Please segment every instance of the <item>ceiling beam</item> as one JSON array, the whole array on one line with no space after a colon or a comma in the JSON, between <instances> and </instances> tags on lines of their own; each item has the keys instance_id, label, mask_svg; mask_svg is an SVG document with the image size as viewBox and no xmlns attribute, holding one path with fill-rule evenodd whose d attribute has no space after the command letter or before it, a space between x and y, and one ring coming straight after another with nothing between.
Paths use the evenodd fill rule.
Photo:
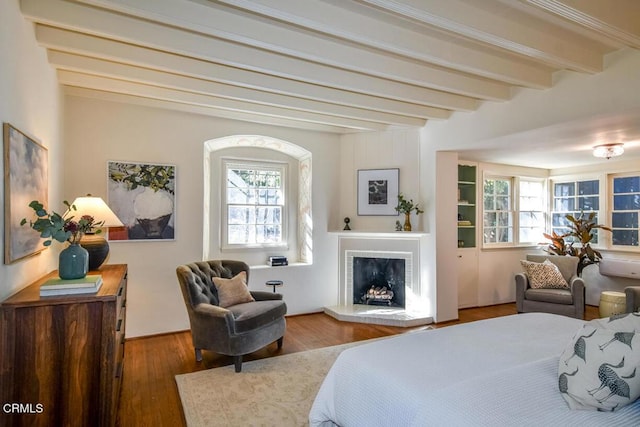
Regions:
<instances>
[{"instance_id":1,"label":"ceiling beam","mask_svg":"<svg viewBox=\"0 0 640 427\"><path fill-rule=\"evenodd\" d=\"M403 126L420 127L425 125L426 120L381 112L298 98L202 80L159 71L61 52L51 51L48 54L49 62L59 69L79 72L98 76L196 93L251 103L274 106L289 109L350 118Z\"/></svg>"},{"instance_id":2,"label":"ceiling beam","mask_svg":"<svg viewBox=\"0 0 640 427\"><path fill-rule=\"evenodd\" d=\"M164 25L60 0L21 0L23 15L34 21L134 44L213 62L313 84L387 97L394 99L403 99L413 93L415 97L426 99L431 94L441 91L370 75L303 60L224 40ZM483 92L479 98L495 100L508 100L511 95L509 87L492 85L490 89ZM383 92L396 92L396 96L384 96Z\"/></svg>"},{"instance_id":3,"label":"ceiling beam","mask_svg":"<svg viewBox=\"0 0 640 427\"><path fill-rule=\"evenodd\" d=\"M70 96L101 100L126 104L130 104L196 114L212 117L277 126L340 134L354 132L354 129L330 125L327 125L270 116L264 116L243 112L220 109L212 106L205 106L186 104L170 101L148 98L125 94L97 90L71 86L64 86L64 94Z\"/></svg>"},{"instance_id":4,"label":"ceiling beam","mask_svg":"<svg viewBox=\"0 0 640 427\"><path fill-rule=\"evenodd\" d=\"M288 56L356 72L483 99L504 99L508 94L508 84L462 72L454 68L445 69L439 64L435 66L414 56L407 58L374 49L365 49L353 43L345 43L342 39L315 32L301 31L299 27L268 21L244 14L212 2L205 5L186 0L155 0L151 2L141 2L137 0L119 0L117 4L111 1L99 0L77 0L83 3L102 7L166 25L170 25ZM313 3L305 1L298 5L306 7ZM547 76L549 83L551 76L549 70Z\"/></svg>"},{"instance_id":5,"label":"ceiling beam","mask_svg":"<svg viewBox=\"0 0 640 427\"><path fill-rule=\"evenodd\" d=\"M471 44L433 34L386 22L380 18L344 8L341 4L333 4L316 0L309 0L294 2L287 0L217 0L217 3L222 3L277 20L315 31L338 39L351 40L366 46L409 58L511 84L532 88L542 89L551 87L553 69L526 60L518 55L506 55L484 49L479 49ZM368 14L375 12L371 7Z\"/></svg>"},{"instance_id":6,"label":"ceiling beam","mask_svg":"<svg viewBox=\"0 0 640 427\"><path fill-rule=\"evenodd\" d=\"M585 42L580 43L575 41L576 35L560 27L554 26L532 15L524 13L516 8L511 8L505 3L494 3L495 10L489 10L490 3L483 1L481 5L473 2L464 2L460 0L361 0L361 1L418 22L513 52L529 56L559 67L587 73L596 73L602 71L602 54Z\"/></svg>"},{"instance_id":7,"label":"ceiling beam","mask_svg":"<svg viewBox=\"0 0 640 427\"><path fill-rule=\"evenodd\" d=\"M640 49L640 25L638 25L638 17L640 17L640 3L636 0L627 0L624 5L627 13L619 14L615 3L604 2L600 0L527 0L528 3L555 14L622 43ZM634 8L631 12L629 8Z\"/></svg>"},{"instance_id":8,"label":"ceiling beam","mask_svg":"<svg viewBox=\"0 0 640 427\"><path fill-rule=\"evenodd\" d=\"M148 98L206 107L212 107L239 112L250 112L256 115L284 118L290 118L295 117L296 120L328 125L340 126L357 130L381 131L389 128L388 124L325 115L258 104L248 104L244 102L195 93L186 92L154 86L79 73L71 71L58 70L58 81L64 85L138 96Z\"/></svg>"},{"instance_id":9,"label":"ceiling beam","mask_svg":"<svg viewBox=\"0 0 640 427\"><path fill-rule=\"evenodd\" d=\"M480 105L476 99L425 89L428 93L419 93L424 97L416 96L420 89L409 86L400 92L391 87L374 94L359 93L353 90L347 91L288 79L202 60L164 52L67 30L40 25L36 25L36 38L42 46L52 49L85 55L185 75L277 93L342 104L417 117L441 119L449 117L450 110L467 111L474 111Z\"/></svg>"}]
</instances>

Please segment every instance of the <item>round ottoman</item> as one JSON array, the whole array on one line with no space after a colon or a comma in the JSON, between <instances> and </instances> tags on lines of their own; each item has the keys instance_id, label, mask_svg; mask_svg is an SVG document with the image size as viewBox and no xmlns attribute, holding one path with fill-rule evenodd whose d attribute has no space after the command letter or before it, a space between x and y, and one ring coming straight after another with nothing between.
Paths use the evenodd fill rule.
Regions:
<instances>
[{"instance_id":1,"label":"round ottoman","mask_svg":"<svg viewBox=\"0 0 640 427\"><path fill-rule=\"evenodd\" d=\"M601 318L609 317L613 315L620 314L624 313L626 308L626 297L625 293L612 291L603 291L601 294L599 306L599 313Z\"/></svg>"}]
</instances>

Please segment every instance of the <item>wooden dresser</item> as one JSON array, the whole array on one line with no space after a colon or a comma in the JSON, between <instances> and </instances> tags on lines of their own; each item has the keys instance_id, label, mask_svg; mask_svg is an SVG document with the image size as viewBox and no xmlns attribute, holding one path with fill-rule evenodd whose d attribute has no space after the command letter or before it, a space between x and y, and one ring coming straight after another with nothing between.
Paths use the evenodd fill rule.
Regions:
<instances>
[{"instance_id":1,"label":"wooden dresser","mask_svg":"<svg viewBox=\"0 0 640 427\"><path fill-rule=\"evenodd\" d=\"M89 274L102 274L103 284L96 294L39 297L39 286L48 279L57 276L57 271L52 272L5 300L0 306L0 405L0 426L112 426L116 424L118 404L123 371L126 303L127 264L103 266Z\"/></svg>"}]
</instances>

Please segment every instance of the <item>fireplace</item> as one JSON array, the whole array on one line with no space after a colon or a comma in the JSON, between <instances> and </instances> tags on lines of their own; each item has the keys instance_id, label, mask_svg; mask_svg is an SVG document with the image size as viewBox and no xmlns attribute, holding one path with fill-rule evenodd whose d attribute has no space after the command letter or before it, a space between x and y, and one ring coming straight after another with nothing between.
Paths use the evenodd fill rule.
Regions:
<instances>
[{"instance_id":1,"label":"fireplace","mask_svg":"<svg viewBox=\"0 0 640 427\"><path fill-rule=\"evenodd\" d=\"M405 259L397 258L373 257L353 257L353 304L378 305L401 308L405 308Z\"/></svg>"},{"instance_id":2,"label":"fireplace","mask_svg":"<svg viewBox=\"0 0 640 427\"><path fill-rule=\"evenodd\" d=\"M336 305L324 307L324 312L340 321L347 321L405 327L410 327L428 324L433 322L431 311L432 301L428 285L428 272L421 269L422 259L428 253L426 249L427 233L390 232L385 233L351 231L338 232L339 275L338 280L338 292Z\"/></svg>"}]
</instances>

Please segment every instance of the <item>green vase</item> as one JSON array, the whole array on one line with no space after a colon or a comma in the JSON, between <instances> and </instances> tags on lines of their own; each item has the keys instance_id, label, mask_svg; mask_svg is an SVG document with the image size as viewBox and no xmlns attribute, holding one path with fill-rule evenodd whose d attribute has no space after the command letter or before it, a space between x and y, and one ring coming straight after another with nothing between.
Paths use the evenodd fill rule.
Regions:
<instances>
[{"instance_id":1,"label":"green vase","mask_svg":"<svg viewBox=\"0 0 640 427\"><path fill-rule=\"evenodd\" d=\"M88 251L77 243L73 243L59 253L59 275L61 279L68 280L84 278L88 272L88 264L89 258Z\"/></svg>"}]
</instances>

